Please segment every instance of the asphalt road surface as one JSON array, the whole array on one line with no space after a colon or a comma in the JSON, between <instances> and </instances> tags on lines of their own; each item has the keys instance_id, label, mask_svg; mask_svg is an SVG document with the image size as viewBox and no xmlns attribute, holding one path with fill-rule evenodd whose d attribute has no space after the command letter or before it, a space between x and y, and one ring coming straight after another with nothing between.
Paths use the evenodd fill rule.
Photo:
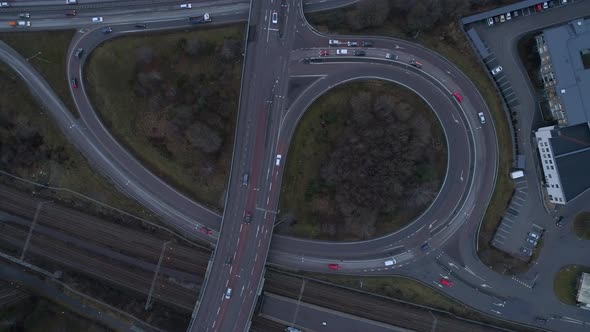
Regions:
<instances>
[{"instance_id":1,"label":"asphalt road surface","mask_svg":"<svg viewBox=\"0 0 590 332\"><path fill-rule=\"evenodd\" d=\"M477 231L493 189L497 165L497 146L493 122L481 95L465 75L444 58L418 45L395 39L339 36L339 39L374 39L376 43L363 60L342 58L333 63L309 64L300 61L327 47L327 38L310 30L295 2L273 2L253 6L251 24L257 40L248 44L245 77L251 90L242 96L228 197L219 245L209 271L210 283L203 294L207 307L199 306L197 323L215 330L230 330L246 326L262 273L278 199L281 175L292 133L304 109L324 91L347 80L371 77L403 82L423 95L435 108L447 134L450 154L456 155L460 170L450 166L445 185L450 184L421 219L394 235L371 241L344 244L301 240L277 237L272 246L271 262L309 270L327 271L326 264L340 259L343 273L358 274L387 274L398 273L414 277L434 287L440 287L440 274L451 274L459 280L454 287L446 289L446 293L488 314L532 324L536 314L562 313L551 324L582 330L587 324L579 309L558 307L554 300L548 308L530 298L530 290L511 278L495 274L480 262L475 251ZM4 44L0 44L0 56L21 75L35 94L51 111L63 131L94 165L130 195L157 212L178 229L191 235L201 225L219 226L219 216L176 192L131 158L97 122L89 103L82 119L74 120L46 83L23 59ZM186 17L209 11L216 21L227 22L246 19L247 3L230 2L198 3L190 11L166 10L106 17L104 23L113 25L115 34L130 30L135 22L147 22L150 28L170 28L186 26ZM95 45L106 39L96 28L81 29L69 51L68 74L81 76L80 66L73 57L73 50L83 44L89 53ZM286 105L288 76L320 75L317 81L290 105ZM83 17L69 20L62 17L34 20L34 28L63 28L86 25ZM381 262L387 256L395 256L401 264L391 269L385 269ZM400 63L385 63L383 56L386 50L400 54ZM409 68L406 61L413 57L425 63L421 71ZM465 98L462 104L454 103L451 93L458 90ZM250 184L242 187L239 178L245 172L250 172ZM280 14L276 28L269 15L274 9ZM485 113L486 125L480 125L476 115L480 111ZM252 224L243 224L243 217L246 212L252 213ZM229 301L223 298L226 288L232 286L233 293ZM430 250L423 251L418 248L425 242L430 242ZM225 258L234 255L232 265L224 265ZM81 88L77 93L82 104L86 98ZM550 286L545 286L543 296L549 298ZM549 283L549 279L534 278L535 282ZM276 154L282 154L281 162L276 166ZM163 201L160 189L170 195ZM215 242L218 233L209 239Z\"/></svg>"}]
</instances>

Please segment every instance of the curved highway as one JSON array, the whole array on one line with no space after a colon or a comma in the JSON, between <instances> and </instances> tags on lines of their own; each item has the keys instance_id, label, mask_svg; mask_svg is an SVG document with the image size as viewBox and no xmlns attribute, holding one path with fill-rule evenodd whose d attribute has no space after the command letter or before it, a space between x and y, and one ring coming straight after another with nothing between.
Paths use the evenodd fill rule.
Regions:
<instances>
[{"instance_id":1,"label":"curved highway","mask_svg":"<svg viewBox=\"0 0 590 332\"><path fill-rule=\"evenodd\" d=\"M268 168L269 172L256 178L259 184L270 186L261 193L244 192L231 182L228 198L240 202L230 214L231 222L222 233L235 241L259 238L258 234L265 234L260 240L270 238L273 217L267 220L267 215L278 202L282 167L272 167L276 154L282 154L284 164L290 141L297 124L308 105L333 86L352 80L367 78L388 80L410 87L432 105L447 134L449 168L441 193L426 212L410 225L401 231L379 239L350 243L321 242L275 236L269 257L271 263L309 270L327 272L327 264L337 261L342 267L342 274L404 274L429 283L443 274L454 272L459 281L469 287L456 287L447 291L450 295L488 314L489 308L504 307L508 301L515 309L503 317L530 323L536 305L523 290L512 291L514 287L510 278L496 275L479 261L475 249L477 231L492 193L496 176L498 150L492 118L482 97L466 76L444 58L418 45L397 39L354 36L346 39L372 39L376 47L367 50L366 58L336 58L317 63L302 60L316 57L320 48L327 48L327 38L315 32L301 15L280 8L273 4L287 22L272 35L278 54L282 54L276 82L269 91L259 92L258 98L269 98L271 104L287 94L285 76L318 75L318 80L309 86L291 105L271 106L280 115L273 115L266 127L267 110L260 113L260 117L240 131L243 121L239 121L236 140L243 138L264 161L257 167L252 158L244 159L240 167ZM4 44L0 44L0 56L23 77L31 89L52 112L61 128L92 163L127 193L161 215L178 229L195 237L195 226L204 225L219 230L219 215L182 195L146 169L115 141L98 119L81 85L81 89L71 92L82 118L74 120L46 83L23 59ZM132 18L122 15L104 18L113 28L113 34L103 35L99 30L103 25L79 30L69 48L68 77L82 77L83 57L80 62L74 55L76 48L83 48L86 56L100 43L119 34L138 32L133 23L146 22L148 30L187 27L186 17L209 12L217 23L246 20L247 8L242 1L195 4L192 11L156 12L137 14ZM228 253L242 252L245 256L238 269L245 270L247 262L258 262L252 266L261 274L264 260L257 255L267 255L264 248L248 250L227 243L215 252L211 273L232 273L232 267L220 267ZM43 19L34 27L59 28L86 25L83 21L65 20ZM249 233L243 233L240 212L244 208L257 210L253 219L264 218L266 224L245 226ZM261 130L276 132L269 149L259 153ZM221 297L220 287L227 287L225 280L236 282L242 272L234 272L234 278L216 280L214 296ZM383 265L383 259L394 255L400 264L387 269ZM258 43L264 38L269 42L270 29L259 26ZM417 59L424 64L421 70L408 66L409 59ZM241 281L253 299L256 288L248 281ZM385 52L393 52L399 56L398 61L384 60ZM459 104L451 95L457 90L466 98ZM248 318L239 306L232 306L232 313ZM256 20L271 27L267 16L259 15ZM484 111L487 123L480 125L477 114ZM433 249L422 251L419 247L428 241ZM579 312L565 308L569 316L580 317ZM285 8L302 8L294 2ZM270 210L264 210L263 195ZM209 240L215 241L219 233L214 233ZM269 13L268 8L257 8L262 12ZM216 320L203 325L213 326ZM422 264L409 264L419 260Z\"/></svg>"}]
</instances>

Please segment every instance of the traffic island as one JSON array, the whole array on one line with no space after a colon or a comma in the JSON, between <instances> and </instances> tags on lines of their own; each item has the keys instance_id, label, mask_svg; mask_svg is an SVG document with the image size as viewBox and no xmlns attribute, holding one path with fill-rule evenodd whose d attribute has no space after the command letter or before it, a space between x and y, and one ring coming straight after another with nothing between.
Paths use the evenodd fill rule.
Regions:
<instances>
[{"instance_id":1,"label":"traffic island","mask_svg":"<svg viewBox=\"0 0 590 332\"><path fill-rule=\"evenodd\" d=\"M380 81L354 82L337 87L320 98L308 109L299 123L290 146L281 199L278 233L307 238L342 241L364 240L385 235L405 227L427 208L437 196L447 169L447 146L442 127L433 111L420 97L409 90L400 86Z\"/></svg>"},{"instance_id":2,"label":"traffic island","mask_svg":"<svg viewBox=\"0 0 590 332\"><path fill-rule=\"evenodd\" d=\"M136 34L109 40L91 52L84 71L88 83L86 87L96 111L111 134L153 172L170 184L197 201L220 211L223 207L230 169L238 103L242 65L242 44L244 24L185 31Z\"/></svg>"},{"instance_id":3,"label":"traffic island","mask_svg":"<svg viewBox=\"0 0 590 332\"><path fill-rule=\"evenodd\" d=\"M578 301L576 300L581 277L583 273L590 273L590 266L574 265L569 265L564 267L555 275L554 282L554 292L557 298L562 302L569 305L577 305Z\"/></svg>"},{"instance_id":4,"label":"traffic island","mask_svg":"<svg viewBox=\"0 0 590 332\"><path fill-rule=\"evenodd\" d=\"M575 217L574 222L574 230L577 236L582 239L589 240L590 238L590 212L581 212Z\"/></svg>"}]
</instances>

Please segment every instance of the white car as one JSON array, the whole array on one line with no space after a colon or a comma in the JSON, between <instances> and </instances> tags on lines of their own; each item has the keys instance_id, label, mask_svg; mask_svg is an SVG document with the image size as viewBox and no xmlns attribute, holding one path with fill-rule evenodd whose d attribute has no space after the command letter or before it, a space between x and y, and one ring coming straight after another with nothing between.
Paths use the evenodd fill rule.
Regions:
<instances>
[{"instance_id":1,"label":"white car","mask_svg":"<svg viewBox=\"0 0 590 332\"><path fill-rule=\"evenodd\" d=\"M337 51L337 55L346 55L348 54L348 50L346 49L338 49Z\"/></svg>"},{"instance_id":2,"label":"white car","mask_svg":"<svg viewBox=\"0 0 590 332\"><path fill-rule=\"evenodd\" d=\"M494 24L494 20L493 17L489 17L487 20L487 22L488 26L492 26Z\"/></svg>"},{"instance_id":3,"label":"white car","mask_svg":"<svg viewBox=\"0 0 590 332\"><path fill-rule=\"evenodd\" d=\"M391 59L396 60L398 59L398 56L396 55L394 55L390 53L386 53L385 57L386 59L390 59L391 61Z\"/></svg>"},{"instance_id":4,"label":"white car","mask_svg":"<svg viewBox=\"0 0 590 332\"><path fill-rule=\"evenodd\" d=\"M495 68L491 70L492 75L494 75L494 76L501 72L504 69L500 66L499 66L495 67Z\"/></svg>"},{"instance_id":5,"label":"white car","mask_svg":"<svg viewBox=\"0 0 590 332\"><path fill-rule=\"evenodd\" d=\"M507 13L506 14L506 20L511 20L512 16L511 18L511 13L509 12Z\"/></svg>"},{"instance_id":6,"label":"white car","mask_svg":"<svg viewBox=\"0 0 590 332\"><path fill-rule=\"evenodd\" d=\"M396 264L397 263L395 259L394 258L390 258L392 259L386 260L384 261L384 265L387 266L391 266Z\"/></svg>"},{"instance_id":7,"label":"white car","mask_svg":"<svg viewBox=\"0 0 590 332\"><path fill-rule=\"evenodd\" d=\"M273 11L272 16L272 22L273 24L277 24L278 22L278 13L275 11Z\"/></svg>"},{"instance_id":8,"label":"white car","mask_svg":"<svg viewBox=\"0 0 590 332\"><path fill-rule=\"evenodd\" d=\"M479 112L478 114L480 121L481 124L485 124L485 119L484 114L483 112Z\"/></svg>"},{"instance_id":9,"label":"white car","mask_svg":"<svg viewBox=\"0 0 590 332\"><path fill-rule=\"evenodd\" d=\"M338 40L329 40L329 45L340 45L340 41Z\"/></svg>"},{"instance_id":10,"label":"white car","mask_svg":"<svg viewBox=\"0 0 590 332\"><path fill-rule=\"evenodd\" d=\"M281 161L282 156L281 154L277 154L276 161L276 166L279 166Z\"/></svg>"},{"instance_id":11,"label":"white car","mask_svg":"<svg viewBox=\"0 0 590 332\"><path fill-rule=\"evenodd\" d=\"M225 296L226 299L230 299L232 294L232 288L228 287L226 291Z\"/></svg>"},{"instance_id":12,"label":"white car","mask_svg":"<svg viewBox=\"0 0 590 332\"><path fill-rule=\"evenodd\" d=\"M77 4L77 0L66 0L66 4L70 5L71 4Z\"/></svg>"},{"instance_id":13,"label":"white car","mask_svg":"<svg viewBox=\"0 0 590 332\"><path fill-rule=\"evenodd\" d=\"M180 8L185 9L190 9L192 8L192 4L188 3L189 4L182 4L181 3Z\"/></svg>"},{"instance_id":14,"label":"white car","mask_svg":"<svg viewBox=\"0 0 590 332\"><path fill-rule=\"evenodd\" d=\"M544 2L543 5L543 9L548 9L548 2Z\"/></svg>"},{"instance_id":15,"label":"white car","mask_svg":"<svg viewBox=\"0 0 590 332\"><path fill-rule=\"evenodd\" d=\"M103 17L93 17L92 20L93 23L98 23L103 22Z\"/></svg>"}]
</instances>

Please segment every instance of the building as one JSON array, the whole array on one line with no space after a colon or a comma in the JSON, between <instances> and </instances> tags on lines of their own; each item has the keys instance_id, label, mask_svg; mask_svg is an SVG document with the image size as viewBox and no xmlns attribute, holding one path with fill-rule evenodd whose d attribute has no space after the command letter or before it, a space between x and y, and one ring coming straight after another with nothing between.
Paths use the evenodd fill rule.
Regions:
<instances>
[{"instance_id":1,"label":"building","mask_svg":"<svg viewBox=\"0 0 590 332\"><path fill-rule=\"evenodd\" d=\"M589 123L582 123L577 125L565 127L553 126L540 128L535 133L536 140L545 179L545 186L549 196L549 200L553 203L560 204L565 204L585 191L590 188L590 136L590 127Z\"/></svg>"},{"instance_id":2,"label":"building","mask_svg":"<svg viewBox=\"0 0 590 332\"><path fill-rule=\"evenodd\" d=\"M545 184L550 202L558 204L565 204L582 193L590 187L590 150L590 20L578 19L565 24L545 30L535 38L541 62L539 73L544 85L545 93L549 108L558 125L538 129L535 133L542 168L544 173Z\"/></svg>"},{"instance_id":3,"label":"building","mask_svg":"<svg viewBox=\"0 0 590 332\"><path fill-rule=\"evenodd\" d=\"M536 37L537 49L541 60L540 75L545 87L550 110L560 126L583 124L590 121L590 82L590 20L578 19L564 25L544 30L542 34Z\"/></svg>"},{"instance_id":4,"label":"building","mask_svg":"<svg viewBox=\"0 0 590 332\"><path fill-rule=\"evenodd\" d=\"M589 306L590 304L590 274L586 273L582 273L581 277L578 280L578 291L576 299L580 304L580 305Z\"/></svg>"}]
</instances>

